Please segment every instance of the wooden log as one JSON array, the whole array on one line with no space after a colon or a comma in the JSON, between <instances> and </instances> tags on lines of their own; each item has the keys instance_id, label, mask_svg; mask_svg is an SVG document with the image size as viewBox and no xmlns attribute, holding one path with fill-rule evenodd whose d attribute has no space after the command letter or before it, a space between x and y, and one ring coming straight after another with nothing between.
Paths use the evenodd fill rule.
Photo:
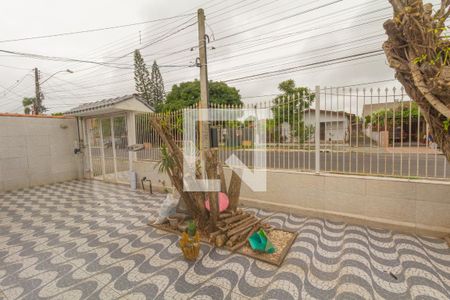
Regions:
<instances>
[{"instance_id":1,"label":"wooden log","mask_svg":"<svg viewBox=\"0 0 450 300\"><path fill-rule=\"evenodd\" d=\"M223 233L223 230L220 229L214 232L210 233L210 239L213 239L219 235Z\"/></svg>"},{"instance_id":2,"label":"wooden log","mask_svg":"<svg viewBox=\"0 0 450 300\"><path fill-rule=\"evenodd\" d=\"M231 245L234 245L234 242L237 242L242 240L242 238L246 236L248 232L253 228L251 227L247 227L241 232L235 234L231 236L230 236L228 240L231 241Z\"/></svg>"},{"instance_id":3,"label":"wooden log","mask_svg":"<svg viewBox=\"0 0 450 300\"><path fill-rule=\"evenodd\" d=\"M233 235L242 231L247 227L256 226L254 225L260 224L267 219L273 216L276 213L272 213L272 214L262 219L257 219L254 221L249 223L243 224L240 226L234 229L227 232L227 236L229 237Z\"/></svg>"},{"instance_id":4,"label":"wooden log","mask_svg":"<svg viewBox=\"0 0 450 300\"><path fill-rule=\"evenodd\" d=\"M224 222L220 221L217 222L217 227L220 228L221 227L225 227L226 225Z\"/></svg>"},{"instance_id":5,"label":"wooden log","mask_svg":"<svg viewBox=\"0 0 450 300\"><path fill-rule=\"evenodd\" d=\"M232 229L237 227L243 224L252 220L255 220L256 218L255 216L249 215L249 216L237 222L233 223L229 225L229 229Z\"/></svg>"},{"instance_id":6,"label":"wooden log","mask_svg":"<svg viewBox=\"0 0 450 300\"><path fill-rule=\"evenodd\" d=\"M260 226L261 225L257 224L252 227L252 228L248 233L245 239L239 243L238 243L230 248L231 251L235 251L241 248L246 244L248 240L254 233L260 229Z\"/></svg>"},{"instance_id":7,"label":"wooden log","mask_svg":"<svg viewBox=\"0 0 450 300\"><path fill-rule=\"evenodd\" d=\"M216 247L222 247L227 241L227 239L225 235L223 234L219 235L215 238L215 243Z\"/></svg>"},{"instance_id":8,"label":"wooden log","mask_svg":"<svg viewBox=\"0 0 450 300\"><path fill-rule=\"evenodd\" d=\"M223 226L218 226L218 229L222 231L223 232L227 231L227 227L225 225Z\"/></svg>"},{"instance_id":9,"label":"wooden log","mask_svg":"<svg viewBox=\"0 0 450 300\"><path fill-rule=\"evenodd\" d=\"M236 222L245 218L250 215L248 214L240 214L233 216L229 218L222 220L224 223L228 225L229 224Z\"/></svg>"},{"instance_id":10,"label":"wooden log","mask_svg":"<svg viewBox=\"0 0 450 300\"><path fill-rule=\"evenodd\" d=\"M232 216L233 216L231 212L229 213L221 213L219 216L219 220L224 220L222 219L228 218Z\"/></svg>"},{"instance_id":11,"label":"wooden log","mask_svg":"<svg viewBox=\"0 0 450 300\"><path fill-rule=\"evenodd\" d=\"M261 220L253 220L253 221L245 223L240 226L228 231L227 234L228 237L230 237L238 233L240 233L249 227L253 226L261 222Z\"/></svg>"}]
</instances>

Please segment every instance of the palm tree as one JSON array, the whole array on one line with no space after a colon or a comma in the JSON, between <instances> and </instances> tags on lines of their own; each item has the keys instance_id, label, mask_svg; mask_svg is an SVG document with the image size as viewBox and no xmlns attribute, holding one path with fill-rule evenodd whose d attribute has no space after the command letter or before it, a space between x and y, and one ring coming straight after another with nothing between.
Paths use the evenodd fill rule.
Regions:
<instances>
[{"instance_id":1,"label":"palm tree","mask_svg":"<svg viewBox=\"0 0 450 300\"><path fill-rule=\"evenodd\" d=\"M25 97L26 98L23 98L22 102L24 109L24 113L28 115L32 113L31 108L32 106L35 102L36 98L32 97L33 98L29 98Z\"/></svg>"}]
</instances>

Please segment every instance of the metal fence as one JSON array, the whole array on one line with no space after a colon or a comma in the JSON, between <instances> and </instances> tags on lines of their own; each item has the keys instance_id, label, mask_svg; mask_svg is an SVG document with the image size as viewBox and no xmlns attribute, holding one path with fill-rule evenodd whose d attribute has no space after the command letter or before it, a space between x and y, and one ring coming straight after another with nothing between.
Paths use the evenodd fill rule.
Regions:
<instances>
[{"instance_id":1,"label":"metal fence","mask_svg":"<svg viewBox=\"0 0 450 300\"><path fill-rule=\"evenodd\" d=\"M339 88L317 88L313 90L302 89L290 95L241 106L214 105L210 108L229 110L242 108L251 109L266 109L270 116L266 121L266 166L270 169L283 169L313 172L399 177L404 178L421 178L450 180L450 166L435 142L418 106L408 98L402 89L374 89L337 87ZM223 121L210 123L212 127L216 128L220 155L223 160L233 153L237 156L248 166L254 165L252 151L257 151L253 134L253 120L244 116L238 121ZM156 161L160 159L161 140L148 123L149 114L138 114L136 118L137 142L143 144L145 149L138 153L138 159ZM183 134L183 110L164 115L178 144L182 146Z\"/></svg>"}]
</instances>

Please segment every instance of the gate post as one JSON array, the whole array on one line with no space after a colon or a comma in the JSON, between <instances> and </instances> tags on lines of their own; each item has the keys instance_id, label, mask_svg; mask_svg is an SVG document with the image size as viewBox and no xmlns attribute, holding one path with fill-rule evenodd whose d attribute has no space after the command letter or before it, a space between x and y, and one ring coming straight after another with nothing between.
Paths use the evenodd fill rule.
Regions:
<instances>
[{"instance_id":1,"label":"gate post","mask_svg":"<svg viewBox=\"0 0 450 300\"><path fill-rule=\"evenodd\" d=\"M127 134L128 146L136 144L136 127L135 116L135 112L127 112L126 117L127 130ZM137 158L137 153L135 152L130 151L129 154L129 170L132 171L132 161L135 161Z\"/></svg>"},{"instance_id":2,"label":"gate post","mask_svg":"<svg viewBox=\"0 0 450 300\"><path fill-rule=\"evenodd\" d=\"M84 125L83 127L83 131L85 136L85 143L87 142L88 151L89 167L89 178L93 178L94 176L93 162L92 155L92 146L91 141L93 140L92 136L91 119L83 118L82 117L82 121Z\"/></svg>"},{"instance_id":3,"label":"gate post","mask_svg":"<svg viewBox=\"0 0 450 300\"><path fill-rule=\"evenodd\" d=\"M106 173L105 158L105 154L104 147L105 147L103 135L103 124L102 119L97 119L99 124L100 136L101 147L100 148L101 155L102 169L102 177L105 182L106 179Z\"/></svg>"},{"instance_id":4,"label":"gate post","mask_svg":"<svg viewBox=\"0 0 450 300\"><path fill-rule=\"evenodd\" d=\"M112 115L110 118L110 126L111 136L112 146L113 158L114 176L117 183L118 181L118 176L117 159L116 148L115 139L114 122L114 118Z\"/></svg>"},{"instance_id":5,"label":"gate post","mask_svg":"<svg viewBox=\"0 0 450 300\"><path fill-rule=\"evenodd\" d=\"M316 86L315 91L315 144L315 173L318 174L320 173L320 86Z\"/></svg>"}]
</instances>

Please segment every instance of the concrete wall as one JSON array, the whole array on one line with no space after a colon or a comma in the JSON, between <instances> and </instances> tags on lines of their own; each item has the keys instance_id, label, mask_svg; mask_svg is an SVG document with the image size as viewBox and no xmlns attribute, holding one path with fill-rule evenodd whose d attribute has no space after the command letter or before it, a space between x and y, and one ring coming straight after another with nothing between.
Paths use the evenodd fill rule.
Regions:
<instances>
[{"instance_id":1,"label":"concrete wall","mask_svg":"<svg viewBox=\"0 0 450 300\"><path fill-rule=\"evenodd\" d=\"M302 215L324 218L337 221L344 221L351 224L359 224L427 235L442 236L450 234L450 182L442 182L368 177L333 175L325 174L319 175L295 172L269 170L267 176L267 192L259 193L252 192L246 185L242 185L241 196L241 202L246 205L295 213ZM146 176L153 179L154 187L160 186L158 179L163 180L170 185L167 177L163 174L158 174L154 167L155 163L147 162L134 162L134 168L140 178ZM231 171L226 170L228 177Z\"/></svg>"},{"instance_id":2,"label":"concrete wall","mask_svg":"<svg viewBox=\"0 0 450 300\"><path fill-rule=\"evenodd\" d=\"M138 187L141 188L141 180L144 176L152 180L152 185L154 190L159 191L163 191L168 188L171 188L171 183L169 178L166 173L159 173L158 170L157 163L148 161L133 161L133 169L137 174ZM146 191L148 188L148 183L145 187Z\"/></svg>"},{"instance_id":3,"label":"concrete wall","mask_svg":"<svg viewBox=\"0 0 450 300\"><path fill-rule=\"evenodd\" d=\"M81 173L81 157L74 154L74 148L78 139L75 119L38 117L0 116L0 191L11 190L79 178Z\"/></svg>"}]
</instances>

